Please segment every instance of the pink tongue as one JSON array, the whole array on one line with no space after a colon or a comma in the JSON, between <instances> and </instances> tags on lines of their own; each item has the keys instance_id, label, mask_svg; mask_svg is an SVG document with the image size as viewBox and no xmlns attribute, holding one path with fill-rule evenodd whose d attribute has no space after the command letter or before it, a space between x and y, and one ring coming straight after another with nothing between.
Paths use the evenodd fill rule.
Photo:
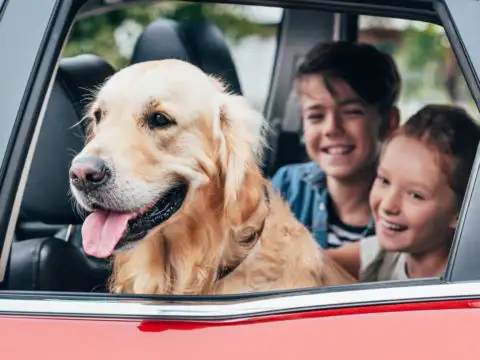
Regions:
<instances>
[{"instance_id":1,"label":"pink tongue","mask_svg":"<svg viewBox=\"0 0 480 360\"><path fill-rule=\"evenodd\" d=\"M104 258L111 255L116 245L124 234L129 219L132 218L133 214L113 213L114 212L97 211L88 216L85 221L82 228L83 247L87 254L100 258Z\"/></svg>"}]
</instances>

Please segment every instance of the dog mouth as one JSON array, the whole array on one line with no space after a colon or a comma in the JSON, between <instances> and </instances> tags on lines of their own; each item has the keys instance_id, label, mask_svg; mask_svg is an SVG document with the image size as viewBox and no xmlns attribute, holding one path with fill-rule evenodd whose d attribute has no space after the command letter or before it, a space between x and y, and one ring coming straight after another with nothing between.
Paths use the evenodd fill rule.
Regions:
<instances>
[{"instance_id":1,"label":"dog mouth","mask_svg":"<svg viewBox=\"0 0 480 360\"><path fill-rule=\"evenodd\" d=\"M99 258L105 258L111 255L115 249L119 249L132 242L137 241L145 237L151 229L165 222L181 208L188 192L188 185L183 183L172 188L168 191L160 198L138 211L132 212L117 212L112 209L105 209L98 206L97 209L86 218L82 227L82 236L84 249L87 254Z\"/></svg>"}]
</instances>

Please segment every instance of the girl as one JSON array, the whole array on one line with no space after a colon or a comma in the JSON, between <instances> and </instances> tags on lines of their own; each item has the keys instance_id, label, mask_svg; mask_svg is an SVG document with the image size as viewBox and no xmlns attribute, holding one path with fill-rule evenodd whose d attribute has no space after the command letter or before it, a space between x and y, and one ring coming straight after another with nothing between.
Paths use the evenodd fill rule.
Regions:
<instances>
[{"instance_id":1,"label":"girl","mask_svg":"<svg viewBox=\"0 0 480 360\"><path fill-rule=\"evenodd\" d=\"M469 115L464 110L451 106L431 105L425 107L409 119L407 123L395 131L385 142L381 155L376 177L370 195L370 205L374 216L376 235L355 243L325 251L335 260L361 281L404 280L410 278L420 278L441 276L445 269L461 205L480 138L480 130Z\"/></svg>"}]
</instances>

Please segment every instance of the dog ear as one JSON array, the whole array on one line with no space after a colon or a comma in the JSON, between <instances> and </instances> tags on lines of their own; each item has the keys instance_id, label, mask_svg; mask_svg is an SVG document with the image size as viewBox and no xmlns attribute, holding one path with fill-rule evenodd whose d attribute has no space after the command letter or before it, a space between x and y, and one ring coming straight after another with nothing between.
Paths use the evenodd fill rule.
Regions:
<instances>
[{"instance_id":1,"label":"dog ear","mask_svg":"<svg viewBox=\"0 0 480 360\"><path fill-rule=\"evenodd\" d=\"M223 176L225 194L224 194L226 210L235 209L239 210L240 200L246 200L246 193L244 188L247 184L250 186L260 183L262 178L260 172L260 167L263 155L263 150L265 146L264 134L266 130L265 120L261 114L250 106L244 97L237 95L232 95L223 93L221 96L221 102L219 114L219 126L221 130L222 136L220 148L220 159ZM257 198L257 189L249 188L247 192L250 194L254 193Z\"/></svg>"}]
</instances>

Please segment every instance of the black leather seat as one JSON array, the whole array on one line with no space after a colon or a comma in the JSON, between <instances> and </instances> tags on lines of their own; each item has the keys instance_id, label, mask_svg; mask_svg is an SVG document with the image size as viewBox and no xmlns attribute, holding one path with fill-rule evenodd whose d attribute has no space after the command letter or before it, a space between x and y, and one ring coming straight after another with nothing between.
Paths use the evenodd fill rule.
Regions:
<instances>
[{"instance_id":1,"label":"black leather seat","mask_svg":"<svg viewBox=\"0 0 480 360\"><path fill-rule=\"evenodd\" d=\"M228 47L219 28L211 22L204 20L192 20L178 21L166 19L159 19L148 25L138 39L135 45L131 61L133 63L154 60L160 60L172 58L190 62L209 74L217 76L224 80L230 91L241 94L242 92L235 65Z\"/></svg>"},{"instance_id":2,"label":"black leather seat","mask_svg":"<svg viewBox=\"0 0 480 360\"><path fill-rule=\"evenodd\" d=\"M81 120L90 97L87 89L93 89L114 73L114 69L102 59L94 55L81 55L76 57L61 59L57 75L38 139L21 207L21 214L23 219L33 219L50 224L76 224L81 221L72 210L72 204L67 197L69 193L68 172L71 160L84 146L84 134Z\"/></svg>"},{"instance_id":3,"label":"black leather seat","mask_svg":"<svg viewBox=\"0 0 480 360\"><path fill-rule=\"evenodd\" d=\"M62 226L65 230L69 225L81 224L82 220L74 211L69 195L68 171L72 157L82 149L84 141L83 127L80 123L88 97L88 89L93 89L114 73L114 69L99 57L92 55L83 55L61 60L47 109L39 135L21 207L21 215L19 222L37 222L42 224ZM38 237L14 242L12 248L7 271L7 287L12 290L89 291L106 280L110 266L105 261L88 257L83 250L80 236L70 236L76 242L60 236L41 237L41 231Z\"/></svg>"}]
</instances>

